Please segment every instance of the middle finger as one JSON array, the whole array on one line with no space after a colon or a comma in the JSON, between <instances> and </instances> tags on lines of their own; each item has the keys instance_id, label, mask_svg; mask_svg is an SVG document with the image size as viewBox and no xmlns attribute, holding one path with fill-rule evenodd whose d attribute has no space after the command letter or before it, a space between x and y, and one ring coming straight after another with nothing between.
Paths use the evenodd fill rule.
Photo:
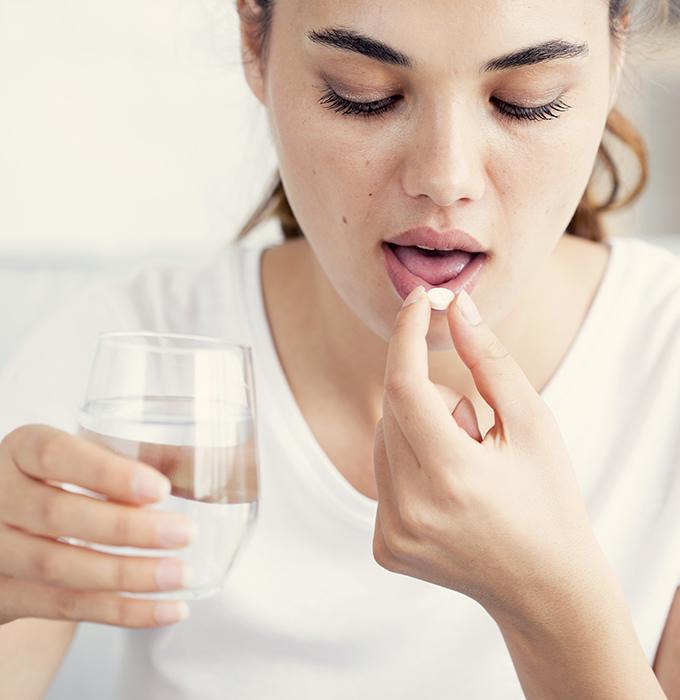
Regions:
<instances>
[{"instance_id":1,"label":"middle finger","mask_svg":"<svg viewBox=\"0 0 680 700\"><path fill-rule=\"evenodd\" d=\"M27 580L42 582L69 589L150 592L161 590L175 590L191 586L191 570L181 559L126 556L106 554L84 547L66 544L45 538L37 537L6 526L0 526L0 573ZM11 568L7 565L11 558Z\"/></svg>"}]
</instances>

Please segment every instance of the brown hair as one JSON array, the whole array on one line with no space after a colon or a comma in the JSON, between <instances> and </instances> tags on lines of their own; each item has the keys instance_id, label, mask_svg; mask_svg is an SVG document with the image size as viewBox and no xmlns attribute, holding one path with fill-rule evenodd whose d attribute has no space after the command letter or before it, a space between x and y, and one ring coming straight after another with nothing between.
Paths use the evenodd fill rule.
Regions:
<instances>
[{"instance_id":1,"label":"brown hair","mask_svg":"<svg viewBox=\"0 0 680 700\"><path fill-rule=\"evenodd\" d=\"M649 159L645 142L634 126L615 106L609 113L603 138L598 150L595 166L587 187L566 230L568 234L596 241L606 240L607 236L602 218L606 213L626 207L635 201L646 187L649 177ZM241 239L262 222L272 217L278 217L285 240L304 236L289 203L280 175L276 170L267 195L252 213L237 236L237 240ZM267 64L270 30L274 13L274 0L249 0L257 5L257 11L249 6L248 0L239 0L238 9L248 40L248 47L263 67ZM609 0L609 20L611 36L615 42L622 42L631 32L628 23L634 10L641 4L641 0ZM621 170L614 160L608 142L611 137L617 139L634 154L639 166L639 179L628 193L622 193L622 177ZM656 0L648 3L647 12L639 13L641 17L646 17L648 22L662 25L671 18L671 0ZM594 195L595 181L601 167L609 182L609 191L601 202Z\"/></svg>"}]
</instances>

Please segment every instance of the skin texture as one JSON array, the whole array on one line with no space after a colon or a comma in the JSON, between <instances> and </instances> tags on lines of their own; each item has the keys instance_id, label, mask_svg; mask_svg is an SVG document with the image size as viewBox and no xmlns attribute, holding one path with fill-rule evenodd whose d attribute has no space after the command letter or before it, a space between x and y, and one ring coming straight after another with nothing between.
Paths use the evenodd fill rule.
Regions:
<instances>
[{"instance_id":1,"label":"skin texture","mask_svg":"<svg viewBox=\"0 0 680 700\"><path fill-rule=\"evenodd\" d=\"M305 367L286 368L298 386L314 384L334 396L335 410L356 416L372 431L380 418L387 344L401 299L391 284L383 264L381 242L414 225L429 224L438 231L458 227L472 233L491 254L473 295L484 317L536 385L547 380L571 337L558 348L545 346L554 333L550 320L587 305L606 262L599 246L563 234L590 177L608 113L614 101L623 54L610 38L606 2L491 2L481 14L477 3L440 0L423 4L405 1L327 1L277 0L271 32L268 64L245 60L246 77L254 94L265 105L287 195L306 238L266 252L278 261L263 261L265 286L275 290L280 303L272 312L274 331L305 348ZM491 426L491 415L475 389L469 373L453 348L444 315L436 314L427 333L431 380L470 397L485 430ZM358 54L339 51L308 41L307 31L340 24L379 38L417 61L416 69L385 65ZM494 57L552 37L589 42L590 56L497 73L479 74L479 66ZM367 102L401 94L403 99L381 119L339 114L318 103L325 91L322 75L345 98ZM572 108L546 121L509 122L501 117L490 97L532 107L544 104L561 96ZM578 279L569 265L577 245L600 259L591 277ZM354 362L355 347L362 347L362 363ZM285 279L278 278L275 269L285 269Z\"/></svg>"},{"instance_id":2,"label":"skin texture","mask_svg":"<svg viewBox=\"0 0 680 700\"><path fill-rule=\"evenodd\" d=\"M641 650L619 587L593 539L564 446L538 395L578 332L609 260L606 247L563 234L590 178L609 112L615 101L625 51L610 36L606 3L539 1L486 3L433 1L427 3L277 0L266 67L247 53L247 36L243 34L246 80L265 107L285 189L305 238L274 247L263 254L262 272L266 306L281 362L297 402L329 457L355 486L380 501L374 543L376 561L387 568L456 589L485 601L501 627L527 697L556 697L567 686L571 697L663 697ZM503 448L528 468L530 456L555 468L542 486L529 475L525 487L563 501L565 520L580 526L563 534L587 575L574 577L572 588L551 602L536 596L534 611L509 598L503 586L512 582L512 567L492 592L446 568L447 556L429 556L461 528L451 503L442 503L441 491L413 498L414 488L400 484L419 477L429 450L445 450L446 430L416 449L419 433L410 423L433 408L438 393L442 423L451 411L471 448L494 447L501 466ZM400 300L383 266L381 242L414 225L466 229L492 253L472 296L483 316L486 340L467 353L454 343L454 312L428 315L427 325L402 344L419 348L422 377L407 381L417 371L414 363L387 382L388 351L400 326ZM339 24L377 38L415 59L418 68L388 67L361 56L309 43L306 32ZM588 58L481 75L477 69L492 57L553 37L589 43ZM339 114L318 103L328 86L348 99L365 103L401 94L402 101L382 118L369 119ZM561 96L572 108L553 120L517 122L501 120L489 97L534 107ZM475 482L475 469L469 469L448 492L462 512L491 498L496 491ZM525 429L515 431L514 442L490 396L500 389L504 365L514 367L505 410L519 412ZM508 520L527 527L514 546L521 551L539 529L541 508ZM554 583L563 561L532 551L526 559ZM611 637L591 635L587 626L597 613ZM483 524L494 548L493 515L505 510L500 501ZM477 468L494 451L477 451ZM500 561L514 545L495 547ZM457 554L474 556L474 543ZM365 445L371 443L374 460L366 459ZM441 459L430 459L430 468L441 469ZM371 466L381 484L372 484Z\"/></svg>"}]
</instances>

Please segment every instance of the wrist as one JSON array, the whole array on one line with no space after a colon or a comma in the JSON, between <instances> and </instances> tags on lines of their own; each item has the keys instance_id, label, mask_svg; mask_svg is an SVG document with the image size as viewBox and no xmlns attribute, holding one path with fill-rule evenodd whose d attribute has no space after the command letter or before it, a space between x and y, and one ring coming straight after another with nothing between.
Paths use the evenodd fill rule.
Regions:
<instances>
[{"instance_id":1,"label":"wrist","mask_svg":"<svg viewBox=\"0 0 680 700\"><path fill-rule=\"evenodd\" d=\"M507 629L530 638L549 639L556 629L588 627L595 620L603 621L610 617L619 618L622 612L628 613L627 601L618 581L593 536L593 546L578 556L564 555L559 568L554 566L550 577L543 577L541 572L535 575L522 575L513 585L508 587L509 595L497 596L494 600L479 601L502 630Z\"/></svg>"},{"instance_id":2,"label":"wrist","mask_svg":"<svg viewBox=\"0 0 680 700\"><path fill-rule=\"evenodd\" d=\"M578 584L574 580L570 587L555 587L551 598L535 597L532 603L525 602L523 610L484 606L499 626L527 700L574 700L586 697L596 697L602 700L661 700L665 696L651 668L637 637L627 603L615 577L611 574Z\"/></svg>"}]
</instances>

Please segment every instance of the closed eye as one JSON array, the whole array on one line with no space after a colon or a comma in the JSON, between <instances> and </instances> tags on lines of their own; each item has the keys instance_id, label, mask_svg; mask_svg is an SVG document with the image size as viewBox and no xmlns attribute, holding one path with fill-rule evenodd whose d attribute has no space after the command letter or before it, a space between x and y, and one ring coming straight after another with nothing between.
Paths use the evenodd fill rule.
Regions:
<instances>
[{"instance_id":1,"label":"closed eye","mask_svg":"<svg viewBox=\"0 0 680 700\"><path fill-rule=\"evenodd\" d=\"M348 100L340 96L332 88L328 87L318 103L328 108L343 115L356 116L365 118L378 117L383 117L394 108L403 97L395 96L372 102L359 102ZM506 102L495 98L490 99L502 117L515 121L533 121L559 118L559 113L572 108L560 98L547 104L535 107L527 107Z\"/></svg>"}]
</instances>

